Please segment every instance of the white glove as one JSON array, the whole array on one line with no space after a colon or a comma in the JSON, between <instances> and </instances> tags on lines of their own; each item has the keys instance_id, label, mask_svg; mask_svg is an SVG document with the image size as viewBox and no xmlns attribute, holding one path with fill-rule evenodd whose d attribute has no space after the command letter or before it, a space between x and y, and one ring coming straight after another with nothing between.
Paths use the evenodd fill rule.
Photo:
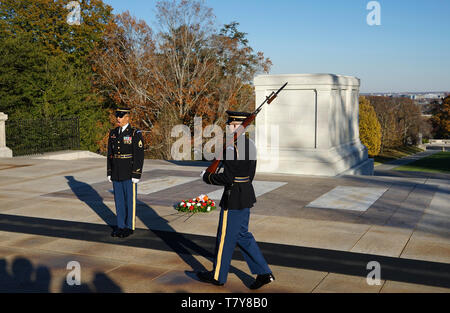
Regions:
<instances>
[{"instance_id":1,"label":"white glove","mask_svg":"<svg viewBox=\"0 0 450 313\"><path fill-rule=\"evenodd\" d=\"M206 171L204 170L203 170L200 175L200 177L204 177L202 176L204 175Z\"/></svg>"},{"instance_id":2,"label":"white glove","mask_svg":"<svg viewBox=\"0 0 450 313\"><path fill-rule=\"evenodd\" d=\"M111 182L112 182L111 177L112 176L107 176L108 181Z\"/></svg>"},{"instance_id":3,"label":"white glove","mask_svg":"<svg viewBox=\"0 0 450 313\"><path fill-rule=\"evenodd\" d=\"M132 179L132 183L137 184L140 180L141 179L133 178Z\"/></svg>"}]
</instances>

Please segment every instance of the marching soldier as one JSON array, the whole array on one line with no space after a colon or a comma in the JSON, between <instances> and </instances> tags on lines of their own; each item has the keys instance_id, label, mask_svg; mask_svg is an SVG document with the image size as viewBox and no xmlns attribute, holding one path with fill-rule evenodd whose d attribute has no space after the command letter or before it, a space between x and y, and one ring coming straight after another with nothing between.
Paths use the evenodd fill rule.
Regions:
<instances>
[{"instance_id":1,"label":"marching soldier","mask_svg":"<svg viewBox=\"0 0 450 313\"><path fill-rule=\"evenodd\" d=\"M107 176L109 181L113 183L114 196L117 218L117 226L110 236L124 238L134 233L135 225L137 186L142 174L144 158L144 144L141 131L130 125L130 108L118 108L115 113L119 127L111 130L109 136L108 144L107 167Z\"/></svg>"},{"instance_id":2,"label":"marching soldier","mask_svg":"<svg viewBox=\"0 0 450 313\"><path fill-rule=\"evenodd\" d=\"M257 275L256 280L251 284L250 289L257 289L271 282L275 279L253 236L248 230L250 209L256 201L254 190L252 184L256 169L256 148L251 140L246 137L244 132L233 147L228 147L222 163L224 168L223 173L214 174L203 171L201 176L207 184L226 186L220 202L221 210L216 241L215 258L212 271L197 272L197 277L202 281L221 286L226 282L234 248L238 245L252 273ZM251 114L243 112L226 111L229 116L227 123L230 127L231 132L235 131L246 117ZM245 149L237 150L241 147L241 143L245 143Z\"/></svg>"}]
</instances>

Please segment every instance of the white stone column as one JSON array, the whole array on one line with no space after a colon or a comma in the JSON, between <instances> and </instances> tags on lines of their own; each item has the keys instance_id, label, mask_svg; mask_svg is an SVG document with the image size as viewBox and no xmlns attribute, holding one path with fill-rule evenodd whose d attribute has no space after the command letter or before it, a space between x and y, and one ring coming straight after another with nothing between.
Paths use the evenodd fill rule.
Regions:
<instances>
[{"instance_id":1,"label":"white stone column","mask_svg":"<svg viewBox=\"0 0 450 313\"><path fill-rule=\"evenodd\" d=\"M360 81L357 77L329 74L295 74L291 75L261 75L256 77L254 81L257 107L271 93L288 81L288 85L270 105L266 105L256 118L256 144L258 151L258 172L277 173L333 176L343 174L366 174L371 175L373 171L373 159L368 159L367 148L359 141L359 106L358 101Z\"/></svg>"},{"instance_id":2,"label":"white stone column","mask_svg":"<svg viewBox=\"0 0 450 313\"><path fill-rule=\"evenodd\" d=\"M8 118L8 116L2 112L0 112L0 157L12 157L12 150L7 147L6 146L6 140L5 123Z\"/></svg>"}]
</instances>

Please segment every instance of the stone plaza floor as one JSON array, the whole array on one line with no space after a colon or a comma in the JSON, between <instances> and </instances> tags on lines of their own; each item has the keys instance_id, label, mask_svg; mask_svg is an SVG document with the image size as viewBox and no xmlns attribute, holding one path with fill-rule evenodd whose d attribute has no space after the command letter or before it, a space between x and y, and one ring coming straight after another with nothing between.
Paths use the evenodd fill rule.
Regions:
<instances>
[{"instance_id":1,"label":"stone plaza floor","mask_svg":"<svg viewBox=\"0 0 450 313\"><path fill-rule=\"evenodd\" d=\"M179 213L172 208L176 202L203 194L216 198L220 197L222 188L204 184L198 176L208 163L172 162L146 159L142 178L138 186L138 197L135 234L124 239L110 237L111 225L115 225L115 210L111 184L106 179L106 159L91 158L66 161L20 157L0 159L0 291L81 292L259 292L270 293L383 292L450 292L450 175L396 172L387 167L382 168L372 176L317 177L313 176L256 174L254 184L258 200L252 210L250 228L277 280L257 291L247 289L254 279L240 253L236 248L227 284L221 287L202 283L195 278L193 271L211 269L219 211L191 216ZM66 285L67 266L73 260L81 265L81 286ZM369 285L366 278L370 271L367 266L373 260L381 265L380 284Z\"/></svg>"}]
</instances>

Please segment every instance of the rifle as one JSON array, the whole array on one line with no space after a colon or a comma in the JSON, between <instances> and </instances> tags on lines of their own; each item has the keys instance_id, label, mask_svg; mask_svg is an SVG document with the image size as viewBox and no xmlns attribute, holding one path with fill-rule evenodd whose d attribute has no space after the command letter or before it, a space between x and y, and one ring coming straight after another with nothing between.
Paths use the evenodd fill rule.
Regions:
<instances>
[{"instance_id":1,"label":"rifle","mask_svg":"<svg viewBox=\"0 0 450 313\"><path fill-rule=\"evenodd\" d=\"M226 148L235 144L239 136L244 133L246 128L252 123L262 108L262 106L267 102L269 105L285 87L288 83L287 81L282 87L275 92L272 92L256 110L242 122L242 123L235 131L232 139L227 142L223 150L222 156L226 153ZM206 172L214 174L217 170L221 161L221 160L214 159L211 165L207 168Z\"/></svg>"}]
</instances>

